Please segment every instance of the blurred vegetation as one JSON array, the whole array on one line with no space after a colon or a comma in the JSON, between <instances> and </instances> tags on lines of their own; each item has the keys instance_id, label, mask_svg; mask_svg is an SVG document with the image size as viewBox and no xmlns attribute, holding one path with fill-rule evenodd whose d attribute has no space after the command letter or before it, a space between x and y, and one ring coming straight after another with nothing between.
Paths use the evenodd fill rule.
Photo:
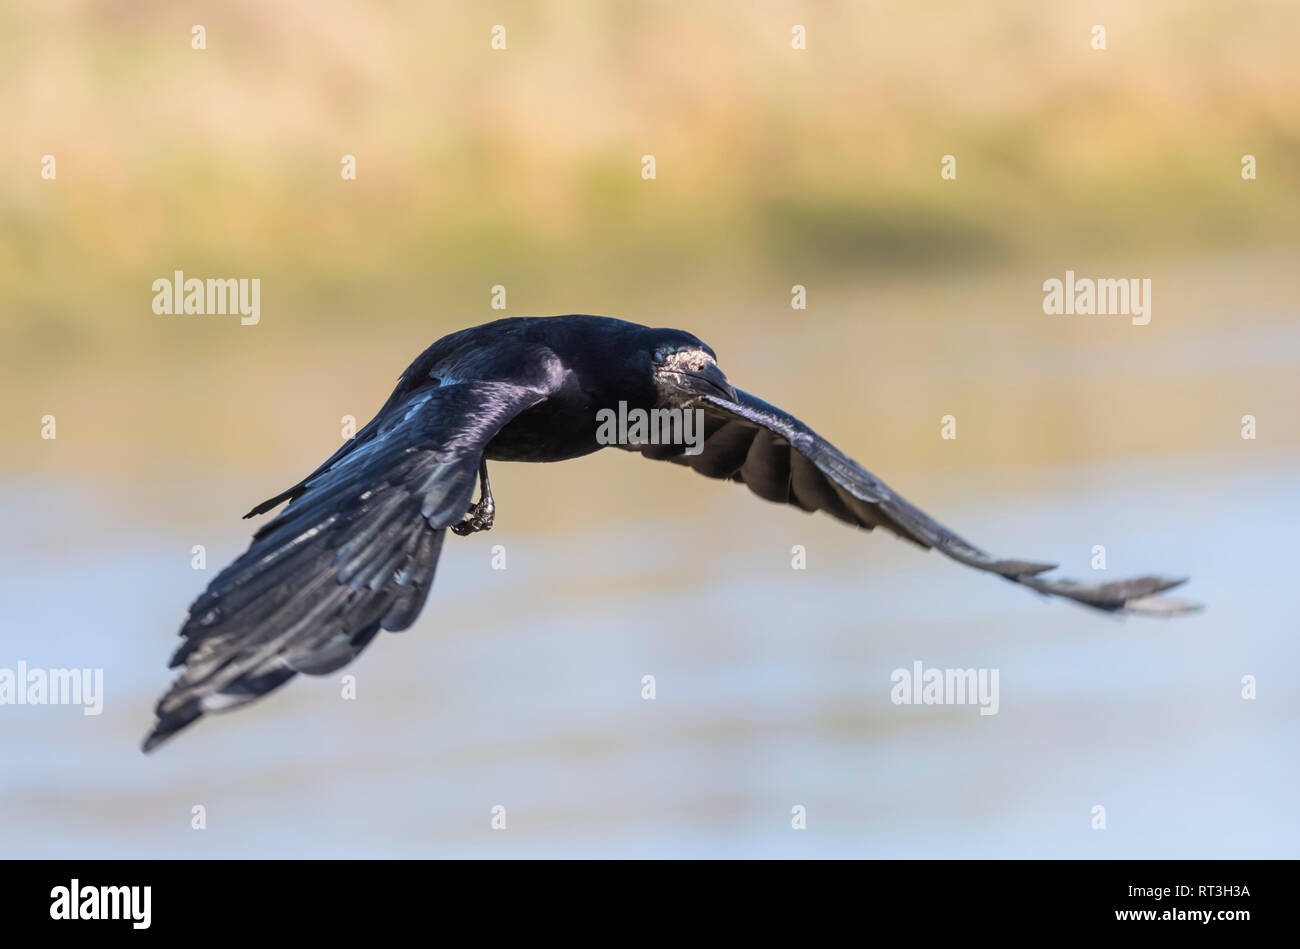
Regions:
<instances>
[{"instance_id":1,"label":"blurred vegetation","mask_svg":"<svg viewBox=\"0 0 1300 949\"><path fill-rule=\"evenodd\" d=\"M0 84L6 142L0 153L0 369L21 398L0 436L30 444L31 417L60 410L81 441L61 448L131 472L161 453L158 430L194 464L239 466L265 452L316 458L343 410L365 418L413 353L449 330L503 315L489 308L490 286L507 286L510 314L592 311L695 330L750 373L774 372L772 387L811 403L851 384L865 406L915 384L926 366L959 365L988 334L963 330L978 312L1040 337L1039 348L1167 345L1174 292L1157 284L1156 322L1145 337L1042 319L1039 284L1069 268L1216 280L1208 293L1178 291L1216 326L1247 286L1252 310L1295 317L1293 261L1300 217L1300 6L1291 0L1232 2L761 3L390 3L230 4L201 8L124 0L0 6ZM178 268L190 275L262 278L262 324L153 315L151 282ZM1039 460L1069 460L1098 446L1061 435ZM978 407L981 390L970 380L943 395ZM809 285L810 311L791 313L791 284ZM1002 456L1022 433L1010 428L985 449ZM1012 385L1020 364L991 371L987 385ZM1057 416L1082 396L1037 396ZM24 450L10 464L23 470L55 464ZM1014 412L1015 394L985 394L991 410ZM957 156L957 181L940 181L940 156ZM1244 153L1258 157L1259 181L1241 181ZM357 155L358 180L340 180L342 155ZM808 50L791 50L791 24L807 26ZM1107 26L1108 50L1089 48L1092 24ZM43 154L56 155L58 180L40 180ZM490 49L493 24L507 26L508 50ZM641 155L656 155L658 179L641 180ZM194 21L206 26L207 50L190 49ZM136 420L147 413L157 427L147 448ZM888 364L866 379L856 360ZM813 337L820 352L790 352ZM914 406L929 427L932 405Z\"/></svg>"}]
</instances>

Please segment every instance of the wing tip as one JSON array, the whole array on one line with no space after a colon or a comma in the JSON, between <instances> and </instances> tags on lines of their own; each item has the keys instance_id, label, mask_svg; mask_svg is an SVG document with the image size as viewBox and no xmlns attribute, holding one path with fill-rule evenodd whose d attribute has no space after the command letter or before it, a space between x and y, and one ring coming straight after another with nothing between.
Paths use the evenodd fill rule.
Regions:
<instances>
[{"instance_id":1,"label":"wing tip","mask_svg":"<svg viewBox=\"0 0 1300 949\"><path fill-rule=\"evenodd\" d=\"M1205 605L1190 601L1162 596L1164 592L1182 585L1190 579L1186 576L1179 577L1143 576L1097 584L1086 583L1066 578L1056 579L1022 575L1007 578L1046 595L1061 597L1101 611L1117 615L1172 616L1202 611Z\"/></svg>"},{"instance_id":2,"label":"wing tip","mask_svg":"<svg viewBox=\"0 0 1300 949\"><path fill-rule=\"evenodd\" d=\"M1205 604L1174 597L1166 597L1160 594L1187 583L1190 576L1168 578L1156 577L1144 578L1152 588L1150 592L1132 596L1125 601L1122 611L1127 614L1162 617L1167 617L1205 611Z\"/></svg>"},{"instance_id":3,"label":"wing tip","mask_svg":"<svg viewBox=\"0 0 1300 949\"><path fill-rule=\"evenodd\" d=\"M259 503L241 517L244 519L248 519L267 512L287 500L293 501L305 491L306 487L305 482L297 485Z\"/></svg>"},{"instance_id":4,"label":"wing tip","mask_svg":"<svg viewBox=\"0 0 1300 949\"><path fill-rule=\"evenodd\" d=\"M142 742L141 751L147 755L178 732L197 721L204 714L198 702L191 701L177 709L160 715Z\"/></svg>"},{"instance_id":5,"label":"wing tip","mask_svg":"<svg viewBox=\"0 0 1300 949\"><path fill-rule=\"evenodd\" d=\"M1158 595L1151 595L1126 601L1122 610L1124 614L1158 617L1169 617L1205 611L1205 604L1175 598L1169 598Z\"/></svg>"},{"instance_id":6,"label":"wing tip","mask_svg":"<svg viewBox=\"0 0 1300 949\"><path fill-rule=\"evenodd\" d=\"M993 571L1008 576L1035 576L1059 568L1060 564L1044 562L1021 560L1001 560L990 566Z\"/></svg>"}]
</instances>

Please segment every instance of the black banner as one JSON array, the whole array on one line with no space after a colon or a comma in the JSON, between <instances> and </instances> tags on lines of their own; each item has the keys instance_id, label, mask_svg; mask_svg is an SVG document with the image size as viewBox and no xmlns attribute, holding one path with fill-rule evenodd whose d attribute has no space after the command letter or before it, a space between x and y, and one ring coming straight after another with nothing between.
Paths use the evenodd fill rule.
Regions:
<instances>
[{"instance_id":1,"label":"black banner","mask_svg":"<svg viewBox=\"0 0 1300 949\"><path fill-rule=\"evenodd\" d=\"M162 933L249 932L332 936L371 933L376 927L457 916L469 927L482 920L494 933L502 923L550 920L576 926L658 927L678 917L744 930L748 924L766 928L775 914L797 927L799 920L829 922L840 916L859 933L880 925L919 927L927 934L1128 930L1150 936L1210 932L1229 938L1261 923L1279 926L1289 915L1280 907L1295 869L1291 863L1275 861L697 861L605 862L583 861L15 861L0 865L6 878L0 905L7 932L14 936L35 929L56 931L76 924L81 932Z\"/></svg>"}]
</instances>

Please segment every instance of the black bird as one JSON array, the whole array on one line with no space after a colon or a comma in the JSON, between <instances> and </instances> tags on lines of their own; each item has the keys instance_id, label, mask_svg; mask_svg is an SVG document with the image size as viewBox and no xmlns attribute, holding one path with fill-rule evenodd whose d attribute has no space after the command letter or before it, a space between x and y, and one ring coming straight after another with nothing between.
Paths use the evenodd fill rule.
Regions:
<instances>
[{"instance_id":1,"label":"black bird","mask_svg":"<svg viewBox=\"0 0 1300 949\"><path fill-rule=\"evenodd\" d=\"M728 383L711 348L689 333L588 314L539 318L506 318L454 333L435 342L408 367L376 416L303 481L256 506L246 517L262 514L288 499L289 507L257 531L248 550L219 574L192 606L170 666L185 668L156 706L157 721L143 744L146 752L204 714L239 707L282 685L299 672L320 676L340 668L359 654L381 629L400 631L412 625L427 599L446 530L462 535L491 528L495 512L486 461L550 462L579 457L604 447L597 418L602 411L701 409L704 418L703 449L691 455L686 444L624 444L619 447L693 468L708 477L742 482L763 499L821 512L867 530L882 526L901 537L1031 589L1113 613L1174 614L1198 607L1156 595L1185 581L1151 576L1097 584L1041 577L1056 565L989 555L914 507L801 421ZM481 499L471 504L476 479Z\"/></svg>"}]
</instances>

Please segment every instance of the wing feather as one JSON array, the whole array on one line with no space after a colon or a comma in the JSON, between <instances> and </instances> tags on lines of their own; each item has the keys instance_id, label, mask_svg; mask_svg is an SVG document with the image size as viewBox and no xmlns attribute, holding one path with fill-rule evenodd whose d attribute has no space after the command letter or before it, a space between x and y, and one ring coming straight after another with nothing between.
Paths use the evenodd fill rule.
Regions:
<instances>
[{"instance_id":1,"label":"wing feather","mask_svg":"<svg viewBox=\"0 0 1300 949\"><path fill-rule=\"evenodd\" d=\"M913 505L796 418L750 394L737 390L736 401L713 395L702 396L689 407L705 410L704 449L697 455L686 455L680 445L672 455L659 445L656 457L684 464L709 477L740 481L765 500L792 504L806 511L823 511L840 520L868 530L880 526L924 548L934 549L968 566L997 575L1047 595L1062 597L1106 612L1168 615L1200 609L1199 605L1156 595L1184 583L1186 578L1140 577L1099 584L1039 576L1057 565L1030 560L998 558L978 548Z\"/></svg>"},{"instance_id":2,"label":"wing feather","mask_svg":"<svg viewBox=\"0 0 1300 949\"><path fill-rule=\"evenodd\" d=\"M321 676L340 668L361 652L381 628L396 632L410 627L428 597L446 528L463 518L472 497L484 446L507 421L546 396L535 389L499 382L464 382L403 392L350 442L302 482L253 509L255 514L289 498L289 507L256 532L248 550L222 571L192 606L171 665L185 668L155 708L158 719L144 744L147 751L205 713L233 709L271 691L299 672Z\"/></svg>"}]
</instances>

